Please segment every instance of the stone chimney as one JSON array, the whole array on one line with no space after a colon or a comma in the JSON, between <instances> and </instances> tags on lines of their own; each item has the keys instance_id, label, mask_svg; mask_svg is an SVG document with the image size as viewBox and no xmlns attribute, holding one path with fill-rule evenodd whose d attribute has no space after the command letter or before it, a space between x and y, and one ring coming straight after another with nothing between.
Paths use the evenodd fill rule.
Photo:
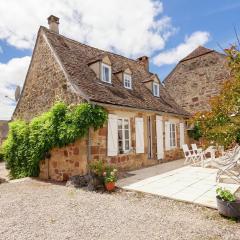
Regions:
<instances>
[{"instance_id":1,"label":"stone chimney","mask_svg":"<svg viewBox=\"0 0 240 240\"><path fill-rule=\"evenodd\" d=\"M47 18L48 22L50 31L51 30L57 33L59 33L59 18L53 15L51 15Z\"/></svg>"},{"instance_id":2,"label":"stone chimney","mask_svg":"<svg viewBox=\"0 0 240 240\"><path fill-rule=\"evenodd\" d=\"M136 60L143 65L144 65L146 70L149 71L149 58L147 56L144 56L140 57Z\"/></svg>"}]
</instances>

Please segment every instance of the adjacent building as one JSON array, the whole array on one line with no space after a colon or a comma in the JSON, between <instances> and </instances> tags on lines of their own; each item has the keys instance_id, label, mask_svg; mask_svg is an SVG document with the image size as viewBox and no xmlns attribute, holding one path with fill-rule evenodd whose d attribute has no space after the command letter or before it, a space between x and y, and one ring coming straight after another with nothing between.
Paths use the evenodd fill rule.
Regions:
<instances>
[{"instance_id":1,"label":"adjacent building","mask_svg":"<svg viewBox=\"0 0 240 240\"><path fill-rule=\"evenodd\" d=\"M182 107L187 111L193 114L199 111L211 110L210 109L209 101L211 97L218 95L223 83L229 76L230 72L227 65L227 60L225 55L214 50L208 49L204 47L200 46L179 62L176 66L166 78L163 82L168 92L175 101Z\"/></svg>"}]
</instances>

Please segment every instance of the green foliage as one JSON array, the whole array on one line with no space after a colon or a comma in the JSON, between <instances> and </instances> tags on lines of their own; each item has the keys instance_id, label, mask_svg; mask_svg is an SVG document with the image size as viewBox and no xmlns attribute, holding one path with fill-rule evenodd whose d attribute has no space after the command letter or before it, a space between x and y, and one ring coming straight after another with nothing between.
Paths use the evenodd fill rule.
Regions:
<instances>
[{"instance_id":1,"label":"green foliage","mask_svg":"<svg viewBox=\"0 0 240 240\"><path fill-rule=\"evenodd\" d=\"M188 130L189 137L190 137L195 140L197 141L202 137L202 133L201 128L199 122L196 122L194 125L193 130L192 128L189 132Z\"/></svg>"},{"instance_id":2,"label":"green foliage","mask_svg":"<svg viewBox=\"0 0 240 240\"><path fill-rule=\"evenodd\" d=\"M103 126L107 119L107 113L103 108L86 103L81 104L74 106L68 106L60 101L54 105L49 111L35 118L29 123L22 121L15 121L10 123L10 128L8 136L3 145L3 150L4 158L10 171L11 176L14 178L19 178L29 176L38 176L39 172L39 161L45 158L45 157L53 147L62 147L73 142L78 139L84 137L88 132L89 128L93 128L95 130Z\"/></svg>"},{"instance_id":3,"label":"green foliage","mask_svg":"<svg viewBox=\"0 0 240 240\"><path fill-rule=\"evenodd\" d=\"M95 161L89 164L90 171L98 176L103 176L104 168L105 170L105 165L103 161L99 160L100 161Z\"/></svg>"},{"instance_id":4,"label":"green foliage","mask_svg":"<svg viewBox=\"0 0 240 240\"><path fill-rule=\"evenodd\" d=\"M220 187L221 188L217 188L216 191L217 195L223 200L225 201L232 202L236 201L236 197L228 190L224 189Z\"/></svg>"},{"instance_id":5,"label":"green foliage","mask_svg":"<svg viewBox=\"0 0 240 240\"><path fill-rule=\"evenodd\" d=\"M3 161L4 161L4 156L2 148L0 146L0 162Z\"/></svg>"}]
</instances>

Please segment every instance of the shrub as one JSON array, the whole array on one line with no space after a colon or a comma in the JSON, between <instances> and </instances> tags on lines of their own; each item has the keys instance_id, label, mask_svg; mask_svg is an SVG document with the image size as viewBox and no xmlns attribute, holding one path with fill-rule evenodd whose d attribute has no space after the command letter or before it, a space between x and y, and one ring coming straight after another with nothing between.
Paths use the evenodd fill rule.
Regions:
<instances>
[{"instance_id":1,"label":"shrub","mask_svg":"<svg viewBox=\"0 0 240 240\"><path fill-rule=\"evenodd\" d=\"M10 126L8 137L3 144L3 151L4 157L10 170L10 173L13 178L19 178L29 176L38 176L39 172L39 161L45 158L45 157L53 147L62 147L75 141L80 138L84 137L88 132L90 127L96 130L103 126L107 118L106 111L101 107L85 103L74 106L68 106L62 102L58 102L47 112L37 117L33 118L31 122L27 123L23 121L15 121L9 124Z\"/></svg>"},{"instance_id":2,"label":"shrub","mask_svg":"<svg viewBox=\"0 0 240 240\"><path fill-rule=\"evenodd\" d=\"M234 194L233 194L228 190L224 189L220 187L221 188L217 188L216 191L217 194L222 200L232 202L236 201L236 198Z\"/></svg>"}]
</instances>

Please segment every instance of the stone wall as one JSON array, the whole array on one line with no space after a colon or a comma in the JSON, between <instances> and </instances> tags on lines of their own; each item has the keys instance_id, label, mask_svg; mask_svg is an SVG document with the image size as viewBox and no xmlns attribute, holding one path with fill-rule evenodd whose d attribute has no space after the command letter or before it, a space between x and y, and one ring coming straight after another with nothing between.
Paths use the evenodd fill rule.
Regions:
<instances>
[{"instance_id":1,"label":"stone wall","mask_svg":"<svg viewBox=\"0 0 240 240\"><path fill-rule=\"evenodd\" d=\"M117 110L114 108L108 108L109 113L117 115L121 117L127 117L130 119L131 145L133 148L131 152L126 154L119 154L118 156L110 157L107 156L107 124L102 128L96 131L90 130L89 139L87 138L75 142L75 143L60 149L53 149L51 152L51 157L42 161L40 165L40 177L44 179L53 179L59 181L67 180L70 176L79 175L84 175L87 171L87 163L96 160L104 160L114 165L121 170L131 170L173 160L182 158L183 154L180 148L179 130L179 126L177 123L177 148L165 152L163 160L157 160L156 124L156 114L151 112L142 112L131 110ZM135 117L142 117L144 120L144 133L145 153L139 154L135 154ZM148 157L147 134L147 117L150 116L152 120L152 148L153 156L150 160ZM177 122L184 122L184 118L177 118L163 113L163 121L173 120ZM185 142L189 142L189 140L185 131ZM165 139L164 140L164 150L165 148ZM165 131L163 135L165 137Z\"/></svg>"},{"instance_id":2,"label":"stone wall","mask_svg":"<svg viewBox=\"0 0 240 240\"><path fill-rule=\"evenodd\" d=\"M41 32L40 32L33 55L28 74L26 78L25 83L22 94L13 116L14 119L22 119L29 120L39 114L49 109L56 101L61 100L65 101L67 103L78 103L82 101L82 100L78 95L74 93L66 79L64 73L62 69L56 60L54 56L52 51L44 38Z\"/></svg>"},{"instance_id":3,"label":"stone wall","mask_svg":"<svg viewBox=\"0 0 240 240\"><path fill-rule=\"evenodd\" d=\"M225 56L221 54L214 51L204 55L191 59L184 61L179 63L176 67L169 75L164 82L166 88L169 93L175 100L178 104L191 113L210 109L209 103L209 99L213 96L217 95L224 81L228 78L229 74L229 70L227 64Z\"/></svg>"},{"instance_id":4,"label":"stone wall","mask_svg":"<svg viewBox=\"0 0 240 240\"><path fill-rule=\"evenodd\" d=\"M76 141L75 143L62 148L56 148L51 151L49 158L44 159L40 163L40 173L39 177L43 179L52 179L58 181L65 181L69 179L69 177L77 175L85 175L87 172L87 152L88 154L87 148L88 144L86 139Z\"/></svg>"}]
</instances>

